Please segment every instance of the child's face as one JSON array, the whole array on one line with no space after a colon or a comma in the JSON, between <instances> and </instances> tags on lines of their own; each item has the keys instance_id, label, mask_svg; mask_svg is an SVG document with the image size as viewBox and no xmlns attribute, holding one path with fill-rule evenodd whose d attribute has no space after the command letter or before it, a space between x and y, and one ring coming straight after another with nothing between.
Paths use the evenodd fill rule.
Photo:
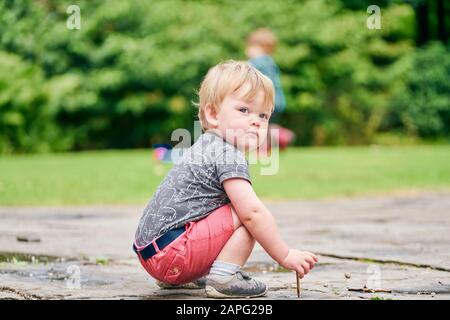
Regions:
<instances>
[{"instance_id":1,"label":"child's face","mask_svg":"<svg viewBox=\"0 0 450 320\"><path fill-rule=\"evenodd\" d=\"M259 46L251 45L253 46L248 46L245 51L246 54L248 58L252 59L262 55L266 55L267 54L263 48Z\"/></svg>"},{"instance_id":2,"label":"child's face","mask_svg":"<svg viewBox=\"0 0 450 320\"><path fill-rule=\"evenodd\" d=\"M217 120L216 127L227 142L234 145L239 149L243 151L255 150L260 145L264 142L267 136L268 125L271 111L263 107L264 95L263 91L258 92L252 101L245 101L242 97L243 88L225 97L219 108L217 115Z\"/></svg>"}]
</instances>

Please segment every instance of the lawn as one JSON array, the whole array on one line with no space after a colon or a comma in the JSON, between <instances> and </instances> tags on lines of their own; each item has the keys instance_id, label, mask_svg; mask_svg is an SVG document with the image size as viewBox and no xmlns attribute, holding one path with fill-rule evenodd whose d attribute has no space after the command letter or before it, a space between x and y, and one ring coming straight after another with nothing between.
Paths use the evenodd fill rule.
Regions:
<instances>
[{"instance_id":1,"label":"lawn","mask_svg":"<svg viewBox=\"0 0 450 320\"><path fill-rule=\"evenodd\" d=\"M267 200L275 200L299 198L310 199L423 190L450 190L450 145L418 145L416 146L392 147L387 146L306 148L292 148L280 155L278 174L265 176L261 175L259 165L250 166L254 187L258 195ZM0 156L0 205L70 205L93 204L145 204L171 165L157 165L152 158L151 150L135 150L131 151L104 151L35 155Z\"/></svg>"}]
</instances>

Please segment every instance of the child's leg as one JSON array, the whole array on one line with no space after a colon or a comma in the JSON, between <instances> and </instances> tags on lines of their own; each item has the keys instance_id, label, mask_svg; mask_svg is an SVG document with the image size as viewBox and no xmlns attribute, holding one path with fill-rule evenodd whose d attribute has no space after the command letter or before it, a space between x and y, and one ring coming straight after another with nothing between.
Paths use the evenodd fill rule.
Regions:
<instances>
[{"instance_id":1,"label":"child's leg","mask_svg":"<svg viewBox=\"0 0 450 320\"><path fill-rule=\"evenodd\" d=\"M229 263L235 274L245 262L250 254L254 245L254 241L241 223L237 215L232 208L231 204L227 204L217 209L205 218L198 221L188 223L187 230L183 234L173 241L168 246L146 261L140 260L144 267L152 276L160 281L174 285L184 284L195 280L207 275L219 255L222 253L223 263L228 263L225 261L234 261Z\"/></svg>"},{"instance_id":2,"label":"child's leg","mask_svg":"<svg viewBox=\"0 0 450 320\"><path fill-rule=\"evenodd\" d=\"M245 263L249 257L254 246L255 240L242 223L231 205L230 204L234 225L234 231L217 257L212 266L209 274L206 278L205 290L208 297L217 298L255 297L258 297L266 294L268 290L267 286L263 283L255 279L253 279L246 273L240 269Z\"/></svg>"},{"instance_id":3,"label":"child's leg","mask_svg":"<svg viewBox=\"0 0 450 320\"><path fill-rule=\"evenodd\" d=\"M225 245L219 254L216 260L243 266L248 259L253 249L255 244L255 240L245 227L241 222L233 207L231 206L234 225L234 232Z\"/></svg>"}]
</instances>

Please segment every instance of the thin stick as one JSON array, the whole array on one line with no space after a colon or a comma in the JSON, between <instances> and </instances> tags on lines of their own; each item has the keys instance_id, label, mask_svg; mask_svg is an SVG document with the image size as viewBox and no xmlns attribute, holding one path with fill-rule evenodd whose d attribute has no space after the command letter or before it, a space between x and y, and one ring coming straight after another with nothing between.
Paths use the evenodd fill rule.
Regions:
<instances>
[{"instance_id":1,"label":"thin stick","mask_svg":"<svg viewBox=\"0 0 450 320\"><path fill-rule=\"evenodd\" d=\"M296 272L296 278L297 288L296 286L297 292L297 297L300 298L300 284L298 272Z\"/></svg>"}]
</instances>

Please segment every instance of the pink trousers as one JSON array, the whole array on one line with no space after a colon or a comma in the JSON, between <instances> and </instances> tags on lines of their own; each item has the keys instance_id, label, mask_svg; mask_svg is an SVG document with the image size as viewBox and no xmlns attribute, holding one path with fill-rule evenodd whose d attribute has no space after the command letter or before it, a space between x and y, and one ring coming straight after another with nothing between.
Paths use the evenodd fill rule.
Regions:
<instances>
[{"instance_id":1,"label":"pink trousers","mask_svg":"<svg viewBox=\"0 0 450 320\"><path fill-rule=\"evenodd\" d=\"M217 209L205 218L195 222L189 222L186 226L186 231L162 250L159 249L154 241L152 242L155 247L157 253L145 262L139 255L139 260L146 271L154 278L167 283L174 284L181 284L190 282L208 274L212 264L217 257L228 240L234 232L234 225L230 205L227 204Z\"/></svg>"}]
</instances>

